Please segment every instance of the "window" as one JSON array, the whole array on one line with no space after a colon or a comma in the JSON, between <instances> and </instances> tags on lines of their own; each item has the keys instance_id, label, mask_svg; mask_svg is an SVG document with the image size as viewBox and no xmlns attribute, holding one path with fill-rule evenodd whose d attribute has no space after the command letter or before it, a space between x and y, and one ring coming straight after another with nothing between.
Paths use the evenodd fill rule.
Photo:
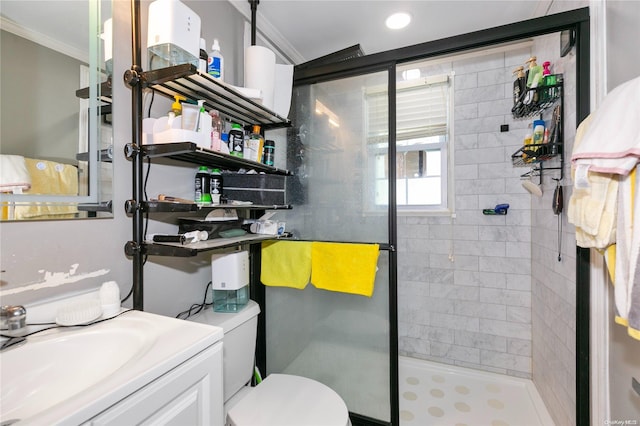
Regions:
<instances>
[{"instance_id":1,"label":"window","mask_svg":"<svg viewBox=\"0 0 640 426\"><path fill-rule=\"evenodd\" d=\"M396 94L396 183L397 203L399 210L443 211L450 208L449 197L450 176L449 164L451 133L450 125L451 119L453 85L451 76L445 74L436 76L418 78L397 83ZM386 148L388 143L388 105L386 88L368 91L366 95L367 121L367 144L375 165L375 175L379 183L376 187L375 206L388 204L388 194L386 181L388 177Z\"/></svg>"}]
</instances>

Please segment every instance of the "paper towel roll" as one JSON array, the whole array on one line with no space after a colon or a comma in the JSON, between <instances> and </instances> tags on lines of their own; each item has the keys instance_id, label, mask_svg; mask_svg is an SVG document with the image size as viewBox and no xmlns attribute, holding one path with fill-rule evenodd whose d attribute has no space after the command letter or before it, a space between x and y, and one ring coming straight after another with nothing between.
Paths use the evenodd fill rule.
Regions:
<instances>
[{"instance_id":1,"label":"paper towel roll","mask_svg":"<svg viewBox=\"0 0 640 426\"><path fill-rule=\"evenodd\" d=\"M245 49L244 68L244 77L245 81L244 86L247 88L258 89L262 91L263 98L262 103L266 108L272 109L274 104L275 70L276 60L274 52L267 48L260 46L250 46Z\"/></svg>"}]
</instances>

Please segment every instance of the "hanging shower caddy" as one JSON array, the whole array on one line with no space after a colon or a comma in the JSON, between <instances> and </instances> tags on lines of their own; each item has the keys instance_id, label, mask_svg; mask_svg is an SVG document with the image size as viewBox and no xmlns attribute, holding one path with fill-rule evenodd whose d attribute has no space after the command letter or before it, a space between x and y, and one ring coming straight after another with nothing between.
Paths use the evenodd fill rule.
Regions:
<instances>
[{"instance_id":1,"label":"hanging shower caddy","mask_svg":"<svg viewBox=\"0 0 640 426\"><path fill-rule=\"evenodd\" d=\"M560 170L559 180L563 178L564 163L563 132L563 83L561 73L556 84L529 89L526 90L531 94L532 102L528 104L518 104L512 110L512 114L515 119L529 119L535 117L543 120L545 113L552 111L551 116L548 120L550 130L549 135L549 141L545 143L527 144L519 148L511 157L513 167L531 167L530 171L520 176L524 178L538 177L541 185L544 170ZM559 158L559 167L544 167L545 162Z\"/></svg>"}]
</instances>

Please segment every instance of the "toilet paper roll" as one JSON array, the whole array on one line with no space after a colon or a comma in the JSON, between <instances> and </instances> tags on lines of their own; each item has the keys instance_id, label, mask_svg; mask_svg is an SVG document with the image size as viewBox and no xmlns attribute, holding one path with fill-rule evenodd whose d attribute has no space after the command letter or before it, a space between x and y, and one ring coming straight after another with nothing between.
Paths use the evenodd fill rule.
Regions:
<instances>
[{"instance_id":1,"label":"toilet paper roll","mask_svg":"<svg viewBox=\"0 0 640 426\"><path fill-rule=\"evenodd\" d=\"M275 53L269 49L261 46L250 46L245 49L244 66L244 87L261 90L263 96L262 105L272 110L274 104L275 71L276 63Z\"/></svg>"}]
</instances>

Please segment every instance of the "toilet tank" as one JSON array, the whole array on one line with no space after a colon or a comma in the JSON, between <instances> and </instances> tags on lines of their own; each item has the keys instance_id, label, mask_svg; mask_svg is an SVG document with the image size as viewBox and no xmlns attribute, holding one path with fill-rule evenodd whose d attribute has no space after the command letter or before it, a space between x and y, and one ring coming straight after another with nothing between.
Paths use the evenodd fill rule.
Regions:
<instances>
[{"instance_id":1,"label":"toilet tank","mask_svg":"<svg viewBox=\"0 0 640 426\"><path fill-rule=\"evenodd\" d=\"M187 319L191 321L222 327L224 333L223 342L224 398L225 403L251 380L253 373L257 328L257 318L260 311L259 305L254 300L249 300L248 304L239 312L231 313L214 312L211 307Z\"/></svg>"}]
</instances>

